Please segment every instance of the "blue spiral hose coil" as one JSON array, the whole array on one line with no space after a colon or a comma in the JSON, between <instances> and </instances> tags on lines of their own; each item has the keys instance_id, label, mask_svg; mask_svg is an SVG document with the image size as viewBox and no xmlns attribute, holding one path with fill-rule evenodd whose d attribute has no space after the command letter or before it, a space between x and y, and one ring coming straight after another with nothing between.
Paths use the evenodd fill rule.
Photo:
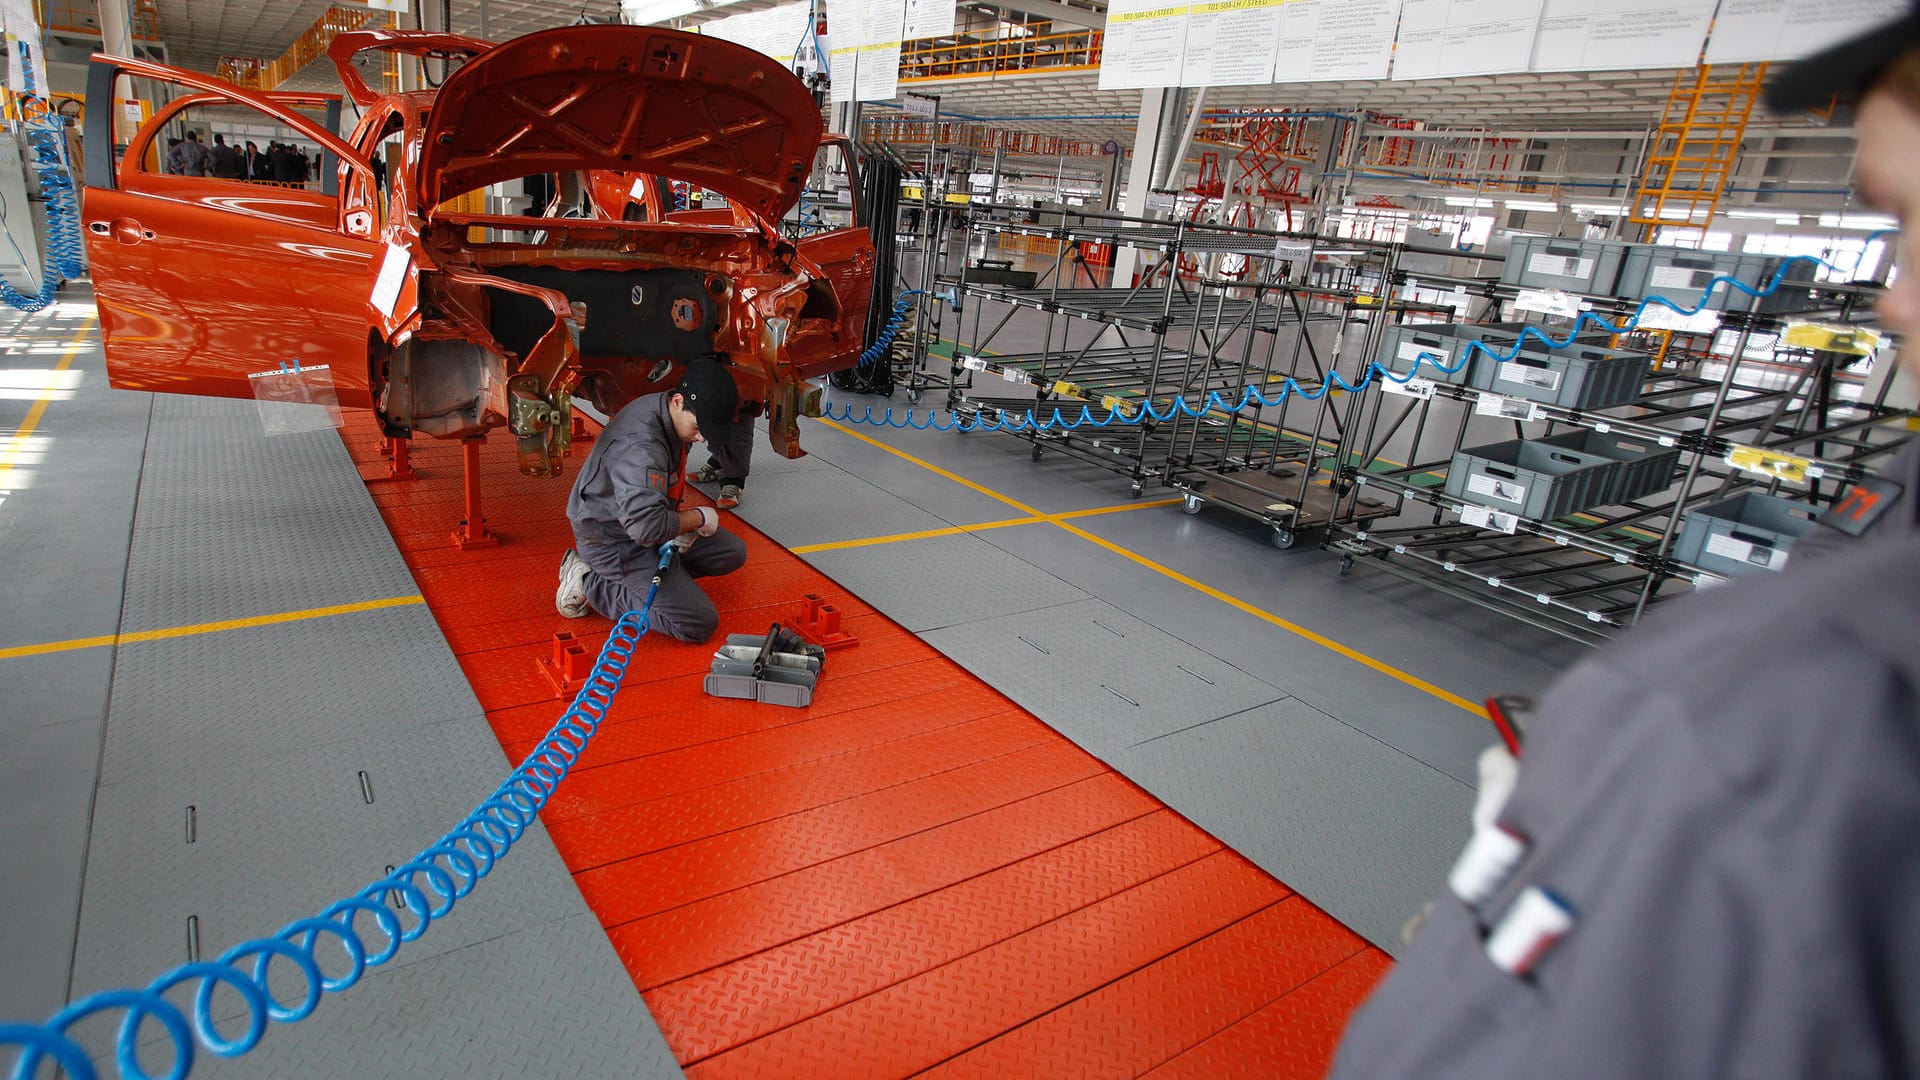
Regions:
<instances>
[{"instance_id":1,"label":"blue spiral hose coil","mask_svg":"<svg viewBox=\"0 0 1920 1080\"><path fill-rule=\"evenodd\" d=\"M1273 396L1266 396L1253 386L1246 386L1233 404L1218 391L1211 391L1197 409L1183 396L1174 397L1162 412L1150 400L1138 402L1135 411L1107 409L1098 417L1091 406L1082 404L1077 415L1054 406L1049 419L1040 419L1031 408L1018 417L1001 410L993 420L977 414L971 420L949 410L944 421L931 409L924 422L915 419L915 409L905 409L905 418L897 421L890 405L877 418L870 403L856 416L853 403L845 403L837 414L829 401L822 414L830 420L902 429L974 432L1031 432L1165 422L1184 416L1197 419L1212 411L1236 412L1249 406L1276 407L1289 395L1317 401L1334 389L1357 393L1366 389L1378 378L1405 385L1419 376L1423 362L1447 376L1460 372L1470 361L1475 350L1502 363L1516 358L1530 337L1553 350L1567 348L1591 325L1619 335L1637 327L1649 306L1660 305L1687 317L1701 313L1721 283L1758 300L1778 291L1793 263L1804 261L1831 268L1832 264L1812 256L1797 255L1785 258L1764 288L1756 289L1726 275L1718 275L1702 290L1700 302L1690 308L1660 294L1647 295L1623 324L1616 325L1590 312L1581 312L1564 340L1559 340L1530 325L1522 331L1510 350L1502 352L1480 340L1472 340L1456 362L1449 364L1444 357L1424 351L1415 357L1407 373L1396 373L1372 360L1355 383L1335 371L1315 389L1308 389L1289 376ZM897 318L881 341L890 340Z\"/></svg>"},{"instance_id":2,"label":"blue spiral hose coil","mask_svg":"<svg viewBox=\"0 0 1920 1080\"><path fill-rule=\"evenodd\" d=\"M907 315L913 306L915 297L929 295L923 290L905 290L896 299L892 314L873 344L861 353L857 362L858 367L868 367L884 356L904 323Z\"/></svg>"},{"instance_id":3,"label":"blue spiral hose coil","mask_svg":"<svg viewBox=\"0 0 1920 1080\"><path fill-rule=\"evenodd\" d=\"M416 940L469 893L526 831L581 755L615 699L638 641L647 633L649 612L676 547L666 544L642 606L618 619L581 691L539 745L478 807L443 837L386 876L313 916L292 922L270 937L242 942L212 961L180 965L142 989L105 990L74 1002L40 1025L0 1024L0 1044L22 1047L11 1080L31 1080L45 1060L58 1064L74 1080L94 1080L97 1072L85 1051L65 1033L75 1022L114 1010L125 1010L114 1055L120 1075L134 1080L155 1080L136 1060L141 1029L149 1018L160 1024L172 1042L174 1058L164 1080L184 1080L193 1065L195 1038L216 1056L235 1057L251 1051L263 1038L269 1019L290 1024L311 1015L324 993L351 988L368 969L390 961L404 943ZM233 989L248 1006L244 1030L232 1038L217 1029L211 1005L217 986ZM305 991L295 1003L282 1002L267 988L268 969L276 958L292 964L305 979ZM333 977L323 973L315 954L321 936L330 937L346 954L349 970ZM191 1021L161 995L176 987L196 982ZM374 920L386 938L375 950L353 925L363 913ZM403 902L419 923L407 928L388 902Z\"/></svg>"},{"instance_id":4,"label":"blue spiral hose coil","mask_svg":"<svg viewBox=\"0 0 1920 1080\"><path fill-rule=\"evenodd\" d=\"M47 216L47 232L40 289L34 294L19 293L11 284L0 280L0 299L23 311L36 312L48 307L62 283L85 272L84 242L81 234L78 206L69 165L64 155L64 134L61 118L34 94L33 68L22 44L20 58L28 89L18 100L23 115L39 116L26 122L27 140Z\"/></svg>"}]
</instances>

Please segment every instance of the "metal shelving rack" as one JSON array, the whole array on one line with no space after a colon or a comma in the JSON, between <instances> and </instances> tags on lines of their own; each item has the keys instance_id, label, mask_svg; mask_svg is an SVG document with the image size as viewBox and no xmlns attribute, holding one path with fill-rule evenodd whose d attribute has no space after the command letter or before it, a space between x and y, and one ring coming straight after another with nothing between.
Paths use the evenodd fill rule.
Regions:
<instances>
[{"instance_id":1,"label":"metal shelving rack","mask_svg":"<svg viewBox=\"0 0 1920 1080\"><path fill-rule=\"evenodd\" d=\"M1725 312L1719 326L1738 335L1716 379L1669 369L1651 374L1640 397L1631 404L1587 412L1511 399L1465 385L1428 383L1389 420L1390 393L1354 402L1354 422L1366 430L1359 455L1342 466L1355 491L1371 491L1394 503L1432 507L1428 522L1376 528L1360 515L1346 514L1331 532L1329 546L1342 555L1342 573L1360 562L1568 637L1593 644L1636 622L1652 603L1722 579L1719 574L1673 558L1673 541L1686 511L1751 489L1786 495L1817 505L1833 501L1906 435L1888 426L1906 413L1885 406L1886 383L1871 400L1841 401L1833 391L1836 353L1779 347L1772 362L1787 364L1793 376L1766 386L1751 377L1754 365L1744 358L1753 335L1779 329L1778 317ZM1548 521L1493 514L1490 527L1449 519L1467 513L1477 521L1485 509L1439 490L1451 458L1389 467L1379 456L1388 437L1412 417L1417 448L1439 402L1459 405L1453 450L1461 449L1469 416L1478 410L1502 413L1546 426L1544 434L1582 428L1640 438L1679 451L1679 475L1663 491L1623 505L1596 507Z\"/></svg>"},{"instance_id":2,"label":"metal shelving rack","mask_svg":"<svg viewBox=\"0 0 1920 1080\"><path fill-rule=\"evenodd\" d=\"M978 234L1043 237L1056 244L1054 262L1029 288L973 281L966 270L940 284L975 305L971 354L955 355L948 405L963 416L991 419L1078 417L1084 405L1097 419L1113 408L1133 415L1148 402L1159 412L1181 397L1198 408L1214 393L1236 406L1249 385L1271 397L1289 378L1316 394L1341 363L1340 350L1354 324L1367 326L1368 344L1384 305L1382 283L1393 280L1396 247L1283 233L1056 213L1056 223L1022 222L979 213L972 224ZM1030 443L1035 457L1051 449L1127 475L1137 496L1151 480L1182 490L1189 513L1211 501L1270 524L1277 544L1290 547L1301 530L1328 523L1336 499L1320 467L1340 442L1342 421L1329 394L1307 404L1290 395L1276 407L1214 408L1198 416L1111 426L1011 432ZM1091 272L1085 249L1090 245L1132 246L1150 256L1134 287L1073 287ZM1046 316L1041 348L990 356L991 343L1022 309ZM1201 263L1239 256L1250 280L1207 277ZM972 376L997 376L1024 388L1016 397L982 392ZM1310 331L1317 327L1333 330L1326 355ZM1431 305L1392 305L1441 315L1453 309ZM999 310L998 323L986 329L989 307ZM1180 269L1191 258L1191 277Z\"/></svg>"}]
</instances>

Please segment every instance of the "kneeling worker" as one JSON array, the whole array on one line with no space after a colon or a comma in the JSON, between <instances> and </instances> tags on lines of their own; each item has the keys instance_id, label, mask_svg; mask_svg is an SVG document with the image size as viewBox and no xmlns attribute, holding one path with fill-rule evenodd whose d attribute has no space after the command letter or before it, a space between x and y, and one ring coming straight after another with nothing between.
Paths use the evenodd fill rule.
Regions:
<instances>
[{"instance_id":1,"label":"kneeling worker","mask_svg":"<svg viewBox=\"0 0 1920 1080\"><path fill-rule=\"evenodd\" d=\"M681 641L700 642L710 637L718 626L718 611L692 578L726 574L744 565L745 545L741 538L720 530L718 513L710 507L679 509L676 498L683 485L687 449L733 419L738 394L731 374L719 362L704 358L689 364L675 390L638 397L619 411L596 440L571 489L566 511L577 545L563 556L555 602L561 615L581 618L590 609L612 619L641 606L658 564L661 546L684 536L692 542L668 570L650 612L650 626Z\"/></svg>"}]
</instances>

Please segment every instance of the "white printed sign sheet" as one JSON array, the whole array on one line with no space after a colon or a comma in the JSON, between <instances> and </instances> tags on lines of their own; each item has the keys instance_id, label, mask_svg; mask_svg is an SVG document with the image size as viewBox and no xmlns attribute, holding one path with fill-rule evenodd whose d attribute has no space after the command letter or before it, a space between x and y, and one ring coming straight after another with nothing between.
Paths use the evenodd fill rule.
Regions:
<instances>
[{"instance_id":1,"label":"white printed sign sheet","mask_svg":"<svg viewBox=\"0 0 1920 1080\"><path fill-rule=\"evenodd\" d=\"M1546 0L1530 66L1536 71L1569 71L1691 67L1697 62L1714 14L1717 0Z\"/></svg>"},{"instance_id":2,"label":"white printed sign sheet","mask_svg":"<svg viewBox=\"0 0 1920 1080\"><path fill-rule=\"evenodd\" d=\"M1098 85L1100 89L1136 89L1181 86L1189 9L1186 3L1170 3L1166 0L1115 0L1109 5Z\"/></svg>"},{"instance_id":3,"label":"white printed sign sheet","mask_svg":"<svg viewBox=\"0 0 1920 1080\"><path fill-rule=\"evenodd\" d=\"M855 97L861 101L891 100L896 97L902 33L905 17L905 0L863 0L860 23L863 39L860 44L860 57L855 74Z\"/></svg>"},{"instance_id":4,"label":"white printed sign sheet","mask_svg":"<svg viewBox=\"0 0 1920 1080\"><path fill-rule=\"evenodd\" d=\"M1282 11L1288 0L1206 0L1190 8L1180 85L1187 87L1267 84L1272 81L1274 58L1280 35Z\"/></svg>"},{"instance_id":5,"label":"white printed sign sheet","mask_svg":"<svg viewBox=\"0 0 1920 1080\"><path fill-rule=\"evenodd\" d=\"M954 0L906 0L903 36L906 41L951 35L955 31L957 6Z\"/></svg>"},{"instance_id":6,"label":"white printed sign sheet","mask_svg":"<svg viewBox=\"0 0 1920 1080\"><path fill-rule=\"evenodd\" d=\"M1310 82L1386 78L1389 74L1401 11L1401 0L1289 0L1284 5L1280 38L1275 51L1273 81L1277 83Z\"/></svg>"},{"instance_id":7,"label":"white printed sign sheet","mask_svg":"<svg viewBox=\"0 0 1920 1080\"><path fill-rule=\"evenodd\" d=\"M1531 62L1544 0L1404 0L1392 79L1401 80L1493 74L1527 71Z\"/></svg>"},{"instance_id":8,"label":"white printed sign sheet","mask_svg":"<svg viewBox=\"0 0 1920 1080\"><path fill-rule=\"evenodd\" d=\"M1705 62L1711 64L1798 59L1812 54L1873 27L1900 17L1907 12L1906 0L1722 0L1706 51Z\"/></svg>"}]
</instances>

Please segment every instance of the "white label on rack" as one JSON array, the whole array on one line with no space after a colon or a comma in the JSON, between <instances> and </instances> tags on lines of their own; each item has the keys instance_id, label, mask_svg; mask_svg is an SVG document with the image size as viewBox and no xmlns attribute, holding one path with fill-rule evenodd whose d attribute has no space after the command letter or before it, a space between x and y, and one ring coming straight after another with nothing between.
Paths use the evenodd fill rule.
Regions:
<instances>
[{"instance_id":1,"label":"white label on rack","mask_svg":"<svg viewBox=\"0 0 1920 1080\"><path fill-rule=\"evenodd\" d=\"M1663 448L1672 448L1678 445L1677 439L1671 436L1663 436L1658 437L1657 442Z\"/></svg>"},{"instance_id":2,"label":"white label on rack","mask_svg":"<svg viewBox=\"0 0 1920 1080\"><path fill-rule=\"evenodd\" d=\"M1489 394L1481 394L1477 401L1475 410L1477 414L1500 417L1525 422L1539 419L1542 414L1540 406L1535 402Z\"/></svg>"},{"instance_id":3,"label":"white label on rack","mask_svg":"<svg viewBox=\"0 0 1920 1080\"><path fill-rule=\"evenodd\" d=\"M1710 269L1700 269L1675 266L1665 266L1652 269L1647 280L1651 289L1673 288L1697 290L1713 278L1715 272Z\"/></svg>"},{"instance_id":4,"label":"white label on rack","mask_svg":"<svg viewBox=\"0 0 1920 1080\"><path fill-rule=\"evenodd\" d=\"M1777 569L1787 561L1787 554L1785 550L1769 548L1739 540L1725 534L1715 534L1708 538L1704 549L1709 553L1733 560L1771 569Z\"/></svg>"},{"instance_id":5,"label":"white label on rack","mask_svg":"<svg viewBox=\"0 0 1920 1080\"><path fill-rule=\"evenodd\" d=\"M1804 471L1805 477L1810 480L1821 479L1826 475L1823 467L1816 465L1808 465Z\"/></svg>"},{"instance_id":6,"label":"white label on rack","mask_svg":"<svg viewBox=\"0 0 1920 1080\"><path fill-rule=\"evenodd\" d=\"M1518 517L1513 514L1501 512L1480 506L1464 505L1459 512L1462 523L1476 527L1490 529L1512 535L1517 531ZM1468 486L1472 487L1474 482L1483 478L1475 477L1470 479Z\"/></svg>"},{"instance_id":7,"label":"white label on rack","mask_svg":"<svg viewBox=\"0 0 1920 1080\"><path fill-rule=\"evenodd\" d=\"M1650 303L1641 310L1636 326L1643 329L1664 329L1683 333L1700 334L1713 332L1719 326L1719 312L1709 309L1690 315L1685 315L1663 304Z\"/></svg>"},{"instance_id":8,"label":"white label on rack","mask_svg":"<svg viewBox=\"0 0 1920 1080\"><path fill-rule=\"evenodd\" d=\"M1001 370L1000 374L1003 380L1010 383L1023 384L1029 384L1030 380L1026 373L1016 369L1007 368Z\"/></svg>"},{"instance_id":9,"label":"white label on rack","mask_svg":"<svg viewBox=\"0 0 1920 1080\"><path fill-rule=\"evenodd\" d=\"M1413 378L1403 383L1391 377L1382 377L1379 382L1380 388L1385 393L1421 399L1431 399L1435 392L1435 384L1432 380L1421 378Z\"/></svg>"},{"instance_id":10,"label":"white label on rack","mask_svg":"<svg viewBox=\"0 0 1920 1080\"><path fill-rule=\"evenodd\" d=\"M1569 294L1556 290L1530 290L1524 289L1519 291L1514 303L1515 309L1568 318L1577 316L1582 309L1577 299Z\"/></svg>"},{"instance_id":11,"label":"white label on rack","mask_svg":"<svg viewBox=\"0 0 1920 1080\"><path fill-rule=\"evenodd\" d=\"M987 362L982 358L975 356L962 356L960 359L961 366L967 370L976 371L984 371L987 367Z\"/></svg>"},{"instance_id":12,"label":"white label on rack","mask_svg":"<svg viewBox=\"0 0 1920 1080\"><path fill-rule=\"evenodd\" d=\"M1596 433L1605 434L1611 432L1611 425L1603 421L1594 422L1593 429Z\"/></svg>"},{"instance_id":13,"label":"white label on rack","mask_svg":"<svg viewBox=\"0 0 1920 1080\"><path fill-rule=\"evenodd\" d=\"M1483 474L1476 474L1468 477L1467 488L1472 493L1520 505L1524 504L1528 488L1511 480L1503 479Z\"/></svg>"},{"instance_id":14,"label":"white label on rack","mask_svg":"<svg viewBox=\"0 0 1920 1080\"><path fill-rule=\"evenodd\" d=\"M1588 258L1547 254L1535 254L1528 259L1527 269L1529 273L1587 279L1591 276L1596 260Z\"/></svg>"},{"instance_id":15,"label":"white label on rack","mask_svg":"<svg viewBox=\"0 0 1920 1080\"><path fill-rule=\"evenodd\" d=\"M1411 364L1417 364L1423 362L1431 364L1437 359L1442 365L1452 367L1452 357L1449 351L1443 348L1424 346L1416 342L1403 342L1399 346L1396 354L1398 358ZM1420 360L1424 354L1426 361Z\"/></svg>"},{"instance_id":16,"label":"white label on rack","mask_svg":"<svg viewBox=\"0 0 1920 1080\"><path fill-rule=\"evenodd\" d=\"M1557 391L1561 378L1561 373L1548 369L1524 365L1516 361L1510 361L1499 364L1495 381L1515 383L1551 392Z\"/></svg>"}]
</instances>

